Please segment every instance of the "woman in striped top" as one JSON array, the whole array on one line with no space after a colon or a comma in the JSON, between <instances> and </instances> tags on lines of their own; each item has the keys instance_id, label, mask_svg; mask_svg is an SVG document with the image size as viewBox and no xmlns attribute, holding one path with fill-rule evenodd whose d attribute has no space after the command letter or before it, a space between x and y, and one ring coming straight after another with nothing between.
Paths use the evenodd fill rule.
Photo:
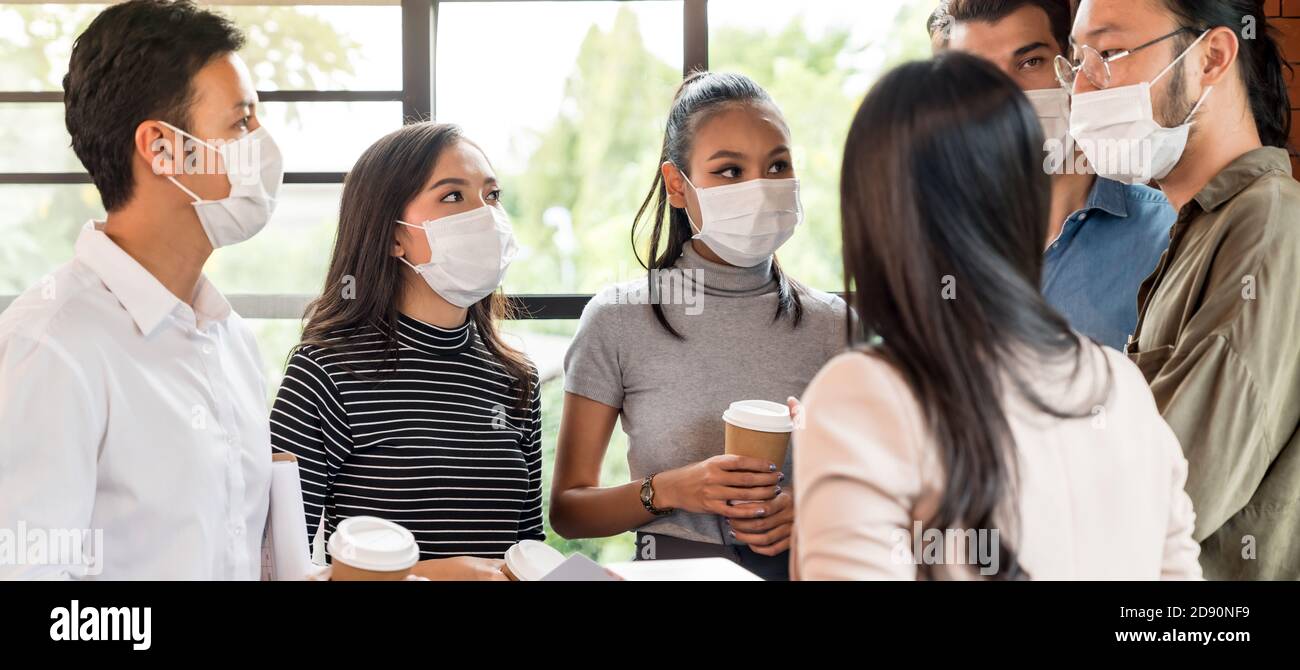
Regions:
<instances>
[{"instance_id":1,"label":"woman in striped top","mask_svg":"<svg viewBox=\"0 0 1300 670\"><path fill-rule=\"evenodd\" d=\"M413 531L422 555L414 573L432 579L504 579L501 559L506 549L522 539L544 539L541 512L540 404L536 368L501 339L495 324L505 316L505 298L496 290L515 251L514 237L499 200L500 191L487 158L451 124L411 124L379 140L363 154L347 177L341 202L339 227L323 294L309 307L302 341L291 357L270 418L273 448L298 456L309 538L323 527L323 542L342 519L365 514L389 519Z\"/></svg>"}]
</instances>

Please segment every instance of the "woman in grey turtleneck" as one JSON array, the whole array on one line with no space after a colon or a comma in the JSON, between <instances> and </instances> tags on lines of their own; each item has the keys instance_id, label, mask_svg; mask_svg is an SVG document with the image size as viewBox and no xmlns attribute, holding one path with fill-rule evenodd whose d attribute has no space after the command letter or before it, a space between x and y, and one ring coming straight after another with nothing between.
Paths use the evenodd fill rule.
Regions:
<instances>
[{"instance_id":1,"label":"woman in grey turtleneck","mask_svg":"<svg viewBox=\"0 0 1300 670\"><path fill-rule=\"evenodd\" d=\"M566 396L552 489L551 524L565 537L599 537L637 530L637 560L723 556L767 579L786 579L795 500L792 465L724 455L723 413L732 401L758 399L780 402L801 394L815 373L845 345L846 308L842 299L800 286L783 272L772 253L793 234L802 217L784 118L767 93L747 77L729 74L695 73L681 85L669 116L660 171L633 228L635 232L648 212L654 212L645 279L608 287L587 306L565 362ZM617 420L628 436L631 483L601 488L598 475Z\"/></svg>"}]
</instances>

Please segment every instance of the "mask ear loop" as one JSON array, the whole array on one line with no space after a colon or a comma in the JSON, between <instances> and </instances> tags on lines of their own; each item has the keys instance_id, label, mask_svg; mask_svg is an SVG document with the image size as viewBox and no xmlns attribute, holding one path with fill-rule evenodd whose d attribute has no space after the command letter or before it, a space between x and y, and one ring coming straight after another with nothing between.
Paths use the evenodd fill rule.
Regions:
<instances>
[{"instance_id":1,"label":"mask ear loop","mask_svg":"<svg viewBox=\"0 0 1300 670\"><path fill-rule=\"evenodd\" d=\"M407 265L411 270L419 274L419 270L416 266L405 259L404 256L398 256L397 258L403 263Z\"/></svg>"},{"instance_id":2,"label":"mask ear loop","mask_svg":"<svg viewBox=\"0 0 1300 670\"><path fill-rule=\"evenodd\" d=\"M178 181L173 174L165 177L172 183L193 199L192 204L198 204L204 202L204 199ZM192 139L196 142L213 151L217 151L214 147L196 137L165 121L159 120L158 122L179 134ZM176 158L173 151L173 173L175 170L174 162Z\"/></svg>"},{"instance_id":3,"label":"mask ear loop","mask_svg":"<svg viewBox=\"0 0 1300 670\"><path fill-rule=\"evenodd\" d=\"M689 210L689 205L683 209L693 233L692 239L700 239L702 232L702 227L696 225L690 215ZM690 180L686 175L685 171L674 165L683 179L697 194L697 202L699 190Z\"/></svg>"},{"instance_id":4,"label":"mask ear loop","mask_svg":"<svg viewBox=\"0 0 1300 670\"><path fill-rule=\"evenodd\" d=\"M398 256L397 258L406 265L413 271L419 274L417 266L406 260L404 256ZM424 230L424 226L411 224L400 220L396 220L396 223L406 226L419 229Z\"/></svg>"},{"instance_id":5,"label":"mask ear loop","mask_svg":"<svg viewBox=\"0 0 1300 670\"><path fill-rule=\"evenodd\" d=\"M1150 82L1149 86L1153 85L1167 73L1207 36L1210 31L1206 30L1176 58ZM1187 125L1202 105L1214 88L1211 84L1203 93L1196 104L1181 125Z\"/></svg>"},{"instance_id":6,"label":"mask ear loop","mask_svg":"<svg viewBox=\"0 0 1300 670\"><path fill-rule=\"evenodd\" d=\"M1211 86L1207 87L1201 97L1191 111L1187 116L1182 125L1186 125L1190 123L1193 117L1202 106L1204 102L1215 88L1212 84Z\"/></svg>"},{"instance_id":7,"label":"mask ear loop","mask_svg":"<svg viewBox=\"0 0 1300 670\"><path fill-rule=\"evenodd\" d=\"M221 153L217 148L195 136L165 121L159 120L158 122L179 134L189 138L208 149L219 154Z\"/></svg>"},{"instance_id":8,"label":"mask ear loop","mask_svg":"<svg viewBox=\"0 0 1300 670\"><path fill-rule=\"evenodd\" d=\"M172 175L167 175L167 179L194 200L191 204L198 204L204 202L204 200L194 192L183 185Z\"/></svg>"},{"instance_id":9,"label":"mask ear loop","mask_svg":"<svg viewBox=\"0 0 1300 670\"><path fill-rule=\"evenodd\" d=\"M1209 29L1202 33L1202 34L1165 68L1154 78L1148 84L1153 85L1162 78L1208 35Z\"/></svg>"}]
</instances>

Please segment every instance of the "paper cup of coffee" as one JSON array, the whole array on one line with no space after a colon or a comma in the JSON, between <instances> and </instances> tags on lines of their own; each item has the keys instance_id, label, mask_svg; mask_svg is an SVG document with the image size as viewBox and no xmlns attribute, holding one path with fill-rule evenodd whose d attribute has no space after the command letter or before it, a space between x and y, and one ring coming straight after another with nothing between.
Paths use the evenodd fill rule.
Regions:
<instances>
[{"instance_id":1,"label":"paper cup of coffee","mask_svg":"<svg viewBox=\"0 0 1300 670\"><path fill-rule=\"evenodd\" d=\"M788 406L779 403L762 400L746 400L731 403L723 415L725 426L725 453L757 458L774 463L779 468L784 466L793 425Z\"/></svg>"},{"instance_id":2,"label":"paper cup of coffee","mask_svg":"<svg viewBox=\"0 0 1300 670\"><path fill-rule=\"evenodd\" d=\"M328 541L328 551L332 559L330 577L332 581L395 581L405 579L419 558L419 549L413 534L401 525L372 516L359 516L346 519L340 523Z\"/></svg>"},{"instance_id":3,"label":"paper cup of coffee","mask_svg":"<svg viewBox=\"0 0 1300 670\"><path fill-rule=\"evenodd\" d=\"M504 574L513 581L539 581L566 560L561 552L538 540L524 540L508 548L504 558Z\"/></svg>"}]
</instances>

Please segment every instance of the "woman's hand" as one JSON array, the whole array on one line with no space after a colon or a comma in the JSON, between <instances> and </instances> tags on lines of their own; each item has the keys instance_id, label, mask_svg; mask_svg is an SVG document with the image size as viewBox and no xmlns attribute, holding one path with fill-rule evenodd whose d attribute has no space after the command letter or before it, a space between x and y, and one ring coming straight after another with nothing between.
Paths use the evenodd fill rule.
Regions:
<instances>
[{"instance_id":1,"label":"woman's hand","mask_svg":"<svg viewBox=\"0 0 1300 670\"><path fill-rule=\"evenodd\" d=\"M489 559L466 556L419 561L412 569L413 574L435 581L510 581L503 571L504 561L499 559Z\"/></svg>"},{"instance_id":2,"label":"woman's hand","mask_svg":"<svg viewBox=\"0 0 1300 670\"><path fill-rule=\"evenodd\" d=\"M795 508L793 492L787 490L781 492L777 497L765 504L767 515L754 518L728 520L734 538L746 544L756 553L767 556L774 556L783 552L789 548L793 526ZM758 506L752 504L744 506Z\"/></svg>"},{"instance_id":3,"label":"woman's hand","mask_svg":"<svg viewBox=\"0 0 1300 670\"><path fill-rule=\"evenodd\" d=\"M795 429L798 430L804 426L804 420L803 407L798 398L791 396L787 398L787 405L789 409L792 422Z\"/></svg>"},{"instance_id":4,"label":"woman's hand","mask_svg":"<svg viewBox=\"0 0 1300 670\"><path fill-rule=\"evenodd\" d=\"M768 556L773 556L788 550L793 529L795 507L793 493L789 490L784 490L767 505L766 515L747 519L729 519L728 523L733 537L746 544L756 553ZM802 427L804 419L803 407L798 398L791 396L786 399L792 422L796 430Z\"/></svg>"},{"instance_id":5,"label":"woman's hand","mask_svg":"<svg viewBox=\"0 0 1300 670\"><path fill-rule=\"evenodd\" d=\"M785 478L778 470L778 465L759 459L734 455L721 455L684 467L662 473L654 477L655 507L677 509L697 513L711 513L734 519L745 519L764 516L770 506L765 504L780 495L781 489L778 483ZM752 504L742 504L746 501L759 501Z\"/></svg>"}]
</instances>

